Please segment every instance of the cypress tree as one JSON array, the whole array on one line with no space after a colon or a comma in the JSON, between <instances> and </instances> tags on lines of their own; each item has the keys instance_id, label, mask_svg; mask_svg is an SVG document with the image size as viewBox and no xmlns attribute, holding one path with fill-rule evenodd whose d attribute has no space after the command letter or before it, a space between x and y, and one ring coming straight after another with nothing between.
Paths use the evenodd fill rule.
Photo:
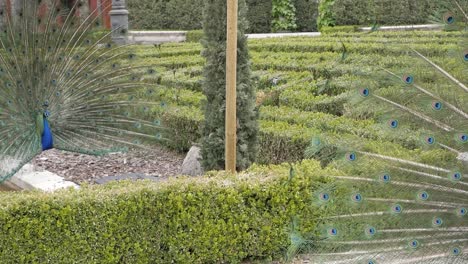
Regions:
<instances>
[{"instance_id":1,"label":"cypress tree","mask_svg":"<svg viewBox=\"0 0 468 264\"><path fill-rule=\"evenodd\" d=\"M225 78L226 72L226 28L227 20L225 0L206 0L203 18L204 37L202 41L204 49L202 54L206 59L204 70L203 90L207 100L204 104L205 121L203 130L202 149L202 164L205 170L224 170L225 162L225 92L226 82ZM258 116L255 105L256 94L251 77L250 60L245 33L247 26L245 0L239 0L238 42L237 83L237 170L244 170L255 160L257 149Z\"/></svg>"}]
</instances>

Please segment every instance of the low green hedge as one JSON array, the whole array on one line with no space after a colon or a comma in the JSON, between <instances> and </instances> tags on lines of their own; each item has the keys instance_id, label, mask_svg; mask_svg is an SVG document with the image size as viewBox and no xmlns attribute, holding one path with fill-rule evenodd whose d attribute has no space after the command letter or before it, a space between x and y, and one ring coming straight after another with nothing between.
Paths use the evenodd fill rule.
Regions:
<instances>
[{"instance_id":1,"label":"low green hedge","mask_svg":"<svg viewBox=\"0 0 468 264\"><path fill-rule=\"evenodd\" d=\"M404 157L411 159L415 157L428 163L439 164L441 160L454 159L452 153L438 149L418 149L419 139L412 136L401 135L406 131L399 132L392 136L391 132L380 129L373 124L368 124L364 121L356 121L348 120L344 117L335 117L337 120L327 120L327 116L333 116L320 113L311 113L307 115L290 111L290 117L283 116L275 118L270 107L266 107L265 115L261 115L259 137L259 151L256 162L262 164L279 164L285 162L296 162L305 158L305 151L313 138L318 136L326 138L330 138L329 142L342 142L332 145L343 146L347 145L352 147L355 142L361 147L365 145L367 151L391 156ZM164 137L168 139L166 146L180 151L186 151L201 138L201 126L203 122L203 114L199 108L192 106L180 106L166 112L163 117L163 124L168 128ZM312 116L318 117L324 115L323 120L313 120ZM303 121L309 117L308 123ZM405 153L411 153L408 157Z\"/></svg>"},{"instance_id":2,"label":"low green hedge","mask_svg":"<svg viewBox=\"0 0 468 264\"><path fill-rule=\"evenodd\" d=\"M168 139L165 143L165 145L180 152L184 152L190 149L193 144L198 142L201 137L201 128L204 118L199 108L192 106L183 107L183 106L168 109L162 116L162 125L167 128L164 138Z\"/></svg>"},{"instance_id":3,"label":"low green hedge","mask_svg":"<svg viewBox=\"0 0 468 264\"><path fill-rule=\"evenodd\" d=\"M260 122L259 141L259 152L257 158L257 162L263 164L278 164L284 162L295 162L303 159L305 150L310 143L311 140L314 135L321 134L318 130L300 125L293 125L286 122L275 121L267 121L263 120Z\"/></svg>"},{"instance_id":4,"label":"low green hedge","mask_svg":"<svg viewBox=\"0 0 468 264\"><path fill-rule=\"evenodd\" d=\"M313 192L330 181L327 175L339 175L336 171L321 169L319 163L312 161L304 161L299 165L294 165L294 177L290 180L290 165L261 167L255 166L236 177L222 173L211 173L207 177L170 179L156 183L146 181L113 183L105 186L85 186L78 190L69 189L53 193L31 192L13 193L0 193L0 263L234 263L239 263L246 259L280 259L290 243L287 229L292 217L300 217L301 221L301 231L315 233L318 219L324 215L322 209L313 207L311 201Z\"/></svg>"},{"instance_id":5,"label":"low green hedge","mask_svg":"<svg viewBox=\"0 0 468 264\"><path fill-rule=\"evenodd\" d=\"M320 132L316 129L307 127L297 124L290 124L286 122L276 121L260 120L259 143L259 153L256 161L261 164L278 164L284 162L295 162L304 159L304 151L309 144L312 137ZM170 148L183 152L189 150L192 145L198 143L201 136L201 129L204 117L200 109L192 106L179 106L176 108L171 108L163 114L162 121L162 125L166 128L164 138L168 140L163 143Z\"/></svg>"},{"instance_id":6,"label":"low green hedge","mask_svg":"<svg viewBox=\"0 0 468 264\"><path fill-rule=\"evenodd\" d=\"M360 27L351 25L352 26L325 26L321 27L320 31L322 34L341 33L349 33L358 32Z\"/></svg>"}]
</instances>

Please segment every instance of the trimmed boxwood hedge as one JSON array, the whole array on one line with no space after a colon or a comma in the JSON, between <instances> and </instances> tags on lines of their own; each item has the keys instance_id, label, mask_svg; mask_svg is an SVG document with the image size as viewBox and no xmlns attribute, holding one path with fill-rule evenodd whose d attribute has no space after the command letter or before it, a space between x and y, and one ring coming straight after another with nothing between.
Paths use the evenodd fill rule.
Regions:
<instances>
[{"instance_id":1,"label":"trimmed boxwood hedge","mask_svg":"<svg viewBox=\"0 0 468 264\"><path fill-rule=\"evenodd\" d=\"M241 174L234 176L223 173L210 173L207 177L171 179L155 183L150 181L113 183L103 186L85 186L78 190L69 189L53 193L33 192L11 193L0 193L0 258L2 263L233 263L239 263L246 259L280 259L289 243L287 227L293 217L301 218L301 231L314 233L317 222L324 215L323 209L314 207L311 202L313 192L331 180L326 175L337 175L336 171L322 169L316 161L304 161L294 167L294 177L290 180L290 166L255 166Z\"/></svg>"},{"instance_id":2,"label":"trimmed boxwood hedge","mask_svg":"<svg viewBox=\"0 0 468 264\"><path fill-rule=\"evenodd\" d=\"M438 164L442 160L453 159L456 155L447 151L438 150L434 152L415 148L419 139L414 137L402 136L398 133L392 136L384 131L374 129L363 121L357 121L353 124L346 124L344 117L335 121L329 121L325 115L322 120L309 119L309 123L302 120L309 118L301 112L289 111L289 116L283 115L279 118L273 118L266 107L266 116L261 115L259 135L259 151L256 162L262 164L279 164L285 162L296 162L301 160L305 157L304 153L310 143L312 138L317 136L334 138L329 142L340 142L337 137L348 140L348 142L360 142L369 146L366 151L401 157L406 153L412 153L407 159L417 158L433 164ZM203 122L203 116L199 108L191 106L179 106L164 113L163 120L168 128L164 137L170 139L164 143L169 147L181 151L186 151L201 138L201 126ZM346 126L350 128L345 134ZM392 147L396 151L389 152ZM336 127L336 121L340 127Z\"/></svg>"}]
</instances>

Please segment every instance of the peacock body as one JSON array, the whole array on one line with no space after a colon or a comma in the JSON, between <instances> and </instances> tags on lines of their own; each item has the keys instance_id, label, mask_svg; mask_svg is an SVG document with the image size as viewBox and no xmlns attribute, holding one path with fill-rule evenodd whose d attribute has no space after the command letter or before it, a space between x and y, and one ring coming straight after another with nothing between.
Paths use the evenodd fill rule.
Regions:
<instances>
[{"instance_id":1,"label":"peacock body","mask_svg":"<svg viewBox=\"0 0 468 264\"><path fill-rule=\"evenodd\" d=\"M449 1L452 8L442 16L447 29L461 31L458 42L451 45L444 57L428 55L423 51L411 48L411 42L399 48L408 50L406 59L411 62L411 68L397 62L391 68L384 65L376 66L366 73L368 81L350 95L349 116L365 116L379 120L383 135L392 134L392 139L404 141L408 148L398 147L385 141L340 135L318 135L311 142L306 155L321 160L324 164L338 169L337 175L329 175L333 183L325 185L311 197L312 205L325 214L318 224L318 233L306 234L300 232L300 219L294 219L290 234L291 246L288 252L290 257L299 252L309 252L308 260L315 263L468 263L468 224L467 220L468 200L468 92L467 84L468 46L466 1ZM363 64L362 69L369 69L368 65Z\"/></svg>"},{"instance_id":2,"label":"peacock body","mask_svg":"<svg viewBox=\"0 0 468 264\"><path fill-rule=\"evenodd\" d=\"M85 17L75 15L81 4L78 0L70 9L55 5L45 11L44 6L47 1L22 1L22 5L14 10L15 14L9 15L6 9L0 11L1 28L0 40L0 182L6 180L42 151L53 148L97 155L113 151L142 146L148 140L161 140L161 122L157 120L147 121L138 117L136 113L161 112L163 103L145 100L152 88L145 82L145 75L155 74L155 70L148 65L134 64L136 58L129 45L116 46L110 43L110 36L113 32L100 32L100 19L97 10Z\"/></svg>"}]
</instances>

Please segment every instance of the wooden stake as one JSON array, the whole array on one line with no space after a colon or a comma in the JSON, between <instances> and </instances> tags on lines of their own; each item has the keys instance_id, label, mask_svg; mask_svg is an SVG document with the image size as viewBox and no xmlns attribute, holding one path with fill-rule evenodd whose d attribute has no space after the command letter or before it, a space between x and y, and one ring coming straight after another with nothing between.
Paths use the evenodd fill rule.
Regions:
<instances>
[{"instance_id":1,"label":"wooden stake","mask_svg":"<svg viewBox=\"0 0 468 264\"><path fill-rule=\"evenodd\" d=\"M227 37L226 60L226 116L225 120L226 124L225 141L225 170L233 173L236 172L236 144L237 140L236 136L237 128L236 103L236 90L237 68L237 32L238 10L238 0L227 0Z\"/></svg>"}]
</instances>

